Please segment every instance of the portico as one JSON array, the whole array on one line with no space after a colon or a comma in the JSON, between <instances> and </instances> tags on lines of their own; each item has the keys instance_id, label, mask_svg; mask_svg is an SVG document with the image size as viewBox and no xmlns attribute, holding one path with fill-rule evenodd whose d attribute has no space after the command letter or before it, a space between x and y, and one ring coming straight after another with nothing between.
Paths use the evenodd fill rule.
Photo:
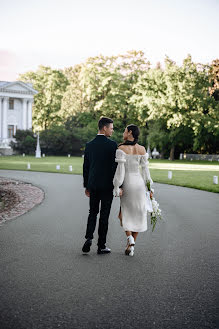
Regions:
<instances>
[{"instance_id":1,"label":"portico","mask_svg":"<svg viewBox=\"0 0 219 329\"><path fill-rule=\"evenodd\" d=\"M33 98L37 91L33 89L31 84L25 83L20 81L12 82L0 81L0 153L5 154L11 154L12 150L10 146L10 142L12 141L17 129L25 130L32 129L32 110Z\"/></svg>"}]
</instances>

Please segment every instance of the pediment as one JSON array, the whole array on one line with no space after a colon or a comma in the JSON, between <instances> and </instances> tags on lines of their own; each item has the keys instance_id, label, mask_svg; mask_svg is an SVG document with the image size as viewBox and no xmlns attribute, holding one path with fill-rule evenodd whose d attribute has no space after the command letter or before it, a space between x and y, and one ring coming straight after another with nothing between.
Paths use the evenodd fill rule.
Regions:
<instances>
[{"instance_id":1,"label":"pediment","mask_svg":"<svg viewBox=\"0 0 219 329\"><path fill-rule=\"evenodd\" d=\"M1 87L2 91L10 92L25 93L31 94L35 94L39 93L35 90L28 84L21 81L16 81L14 82L9 82L0 87Z\"/></svg>"}]
</instances>

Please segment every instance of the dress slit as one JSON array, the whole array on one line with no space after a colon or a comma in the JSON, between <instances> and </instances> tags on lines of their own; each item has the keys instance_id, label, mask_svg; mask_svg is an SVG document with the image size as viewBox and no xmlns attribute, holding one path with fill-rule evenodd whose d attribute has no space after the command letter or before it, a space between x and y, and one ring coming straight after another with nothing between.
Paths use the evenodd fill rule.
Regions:
<instances>
[{"instance_id":1,"label":"dress slit","mask_svg":"<svg viewBox=\"0 0 219 329\"><path fill-rule=\"evenodd\" d=\"M122 223L122 216L121 205L120 207L118 217L120 221L120 226L122 227L123 226Z\"/></svg>"}]
</instances>

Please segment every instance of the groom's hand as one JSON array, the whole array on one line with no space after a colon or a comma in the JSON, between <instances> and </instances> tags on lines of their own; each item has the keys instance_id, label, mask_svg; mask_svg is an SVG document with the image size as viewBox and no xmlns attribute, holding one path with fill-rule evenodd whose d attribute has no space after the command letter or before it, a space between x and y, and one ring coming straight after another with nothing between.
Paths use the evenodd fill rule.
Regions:
<instances>
[{"instance_id":1,"label":"groom's hand","mask_svg":"<svg viewBox=\"0 0 219 329\"><path fill-rule=\"evenodd\" d=\"M85 190L85 195L88 197L90 197L90 191L86 189Z\"/></svg>"}]
</instances>

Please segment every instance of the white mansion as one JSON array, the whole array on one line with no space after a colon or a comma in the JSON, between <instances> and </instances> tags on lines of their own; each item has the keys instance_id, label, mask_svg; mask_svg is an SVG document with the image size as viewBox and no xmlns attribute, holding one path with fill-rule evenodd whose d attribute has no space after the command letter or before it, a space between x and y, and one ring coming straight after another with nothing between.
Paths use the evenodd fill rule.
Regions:
<instances>
[{"instance_id":1,"label":"white mansion","mask_svg":"<svg viewBox=\"0 0 219 329\"><path fill-rule=\"evenodd\" d=\"M0 81L0 154L12 154L12 150L9 144L13 139L13 135L15 135L17 129L21 129L24 130L28 129L32 129L32 110L33 96L39 92L33 89L31 84L26 83L19 81L12 82Z\"/></svg>"}]
</instances>

